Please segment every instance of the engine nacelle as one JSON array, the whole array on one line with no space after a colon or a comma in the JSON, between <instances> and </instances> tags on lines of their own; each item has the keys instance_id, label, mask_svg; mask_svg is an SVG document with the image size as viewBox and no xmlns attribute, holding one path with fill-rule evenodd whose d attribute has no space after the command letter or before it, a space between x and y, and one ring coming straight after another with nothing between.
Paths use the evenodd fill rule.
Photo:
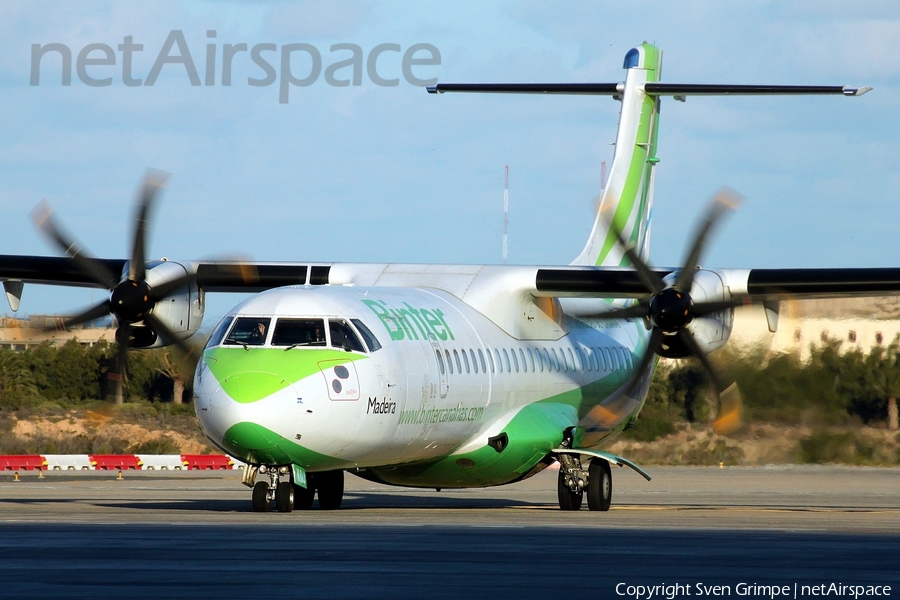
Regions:
<instances>
[{"instance_id":1,"label":"engine nacelle","mask_svg":"<svg viewBox=\"0 0 900 600\"><path fill-rule=\"evenodd\" d=\"M194 281L157 302L152 311L153 315L168 326L180 339L185 339L193 335L199 328L204 315L205 294ZM187 272L184 266L176 262L164 260L147 264L146 280L151 289L162 284L185 276ZM172 344L175 340L168 340L143 324L136 324L132 327L131 346L141 348L160 347Z\"/></svg>"},{"instance_id":2,"label":"engine nacelle","mask_svg":"<svg viewBox=\"0 0 900 600\"><path fill-rule=\"evenodd\" d=\"M722 347L729 338L733 327L734 315L733 309L727 309L692 319L687 328L705 354ZM703 269L696 271L690 294L693 303L726 301L731 299L730 293L719 273ZM691 356L691 352L675 334L664 336L658 355L668 358L683 358ZM678 272L666 276L663 281L668 286L674 285Z\"/></svg>"}]
</instances>

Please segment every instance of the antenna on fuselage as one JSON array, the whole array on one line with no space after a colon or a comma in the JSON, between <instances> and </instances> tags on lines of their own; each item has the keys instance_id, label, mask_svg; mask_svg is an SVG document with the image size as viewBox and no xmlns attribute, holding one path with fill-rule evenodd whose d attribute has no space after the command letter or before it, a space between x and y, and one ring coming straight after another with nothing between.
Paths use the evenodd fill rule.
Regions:
<instances>
[{"instance_id":1,"label":"antenna on fuselage","mask_svg":"<svg viewBox=\"0 0 900 600\"><path fill-rule=\"evenodd\" d=\"M503 237L502 246L502 263L506 265L508 258L508 217L509 201L508 182L509 168L507 163L504 168L505 172L504 197Z\"/></svg>"}]
</instances>

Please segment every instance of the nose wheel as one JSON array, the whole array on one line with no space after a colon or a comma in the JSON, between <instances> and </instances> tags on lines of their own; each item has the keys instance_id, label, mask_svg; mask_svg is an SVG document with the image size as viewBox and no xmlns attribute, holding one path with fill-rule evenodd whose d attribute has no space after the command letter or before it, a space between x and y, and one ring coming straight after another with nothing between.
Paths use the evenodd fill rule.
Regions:
<instances>
[{"instance_id":1,"label":"nose wheel","mask_svg":"<svg viewBox=\"0 0 900 600\"><path fill-rule=\"evenodd\" d=\"M295 509L300 510L307 510L311 508L317 494L319 507L323 510L337 510L342 503L344 487L344 472L340 470L312 473L307 473L307 487L303 487L289 480L282 481L283 476L290 478L290 468L286 466L276 466L266 465L252 466L248 464L244 483L249 485L257 473L267 476L270 481L260 480L252 484L252 507L254 512L271 512L273 501L278 512L291 512Z\"/></svg>"}]
</instances>

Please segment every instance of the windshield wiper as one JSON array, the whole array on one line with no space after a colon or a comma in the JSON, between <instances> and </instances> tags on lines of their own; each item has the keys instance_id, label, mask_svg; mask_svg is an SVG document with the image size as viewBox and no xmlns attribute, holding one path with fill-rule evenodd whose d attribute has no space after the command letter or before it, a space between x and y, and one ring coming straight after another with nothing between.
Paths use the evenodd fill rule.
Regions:
<instances>
[{"instance_id":1,"label":"windshield wiper","mask_svg":"<svg viewBox=\"0 0 900 600\"><path fill-rule=\"evenodd\" d=\"M228 343L235 345L242 345L245 350L249 351L249 346L246 342L242 341L232 338L227 338L223 341L227 344Z\"/></svg>"}]
</instances>

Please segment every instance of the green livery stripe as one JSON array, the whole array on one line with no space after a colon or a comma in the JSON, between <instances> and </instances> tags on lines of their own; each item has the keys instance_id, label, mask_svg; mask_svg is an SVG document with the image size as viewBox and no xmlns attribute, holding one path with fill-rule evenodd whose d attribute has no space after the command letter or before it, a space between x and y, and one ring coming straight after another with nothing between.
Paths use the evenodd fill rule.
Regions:
<instances>
[{"instance_id":1,"label":"green livery stripe","mask_svg":"<svg viewBox=\"0 0 900 600\"><path fill-rule=\"evenodd\" d=\"M624 185L612 221L612 230L608 232L595 264L602 265L616 244L616 231L624 233L629 220L637 205L638 210L634 222L632 231L627 234L628 240L639 247L641 242L639 238L647 205L647 196L649 192L649 179L653 164L647 159L656 156L656 134L658 130L657 107L657 99L646 95L642 101L640 117L633 146L631 148L631 157ZM641 68L646 69L646 82L656 82L659 77L659 49L644 42ZM627 259L623 257L620 266L628 266Z\"/></svg>"},{"instance_id":2,"label":"green livery stripe","mask_svg":"<svg viewBox=\"0 0 900 600\"><path fill-rule=\"evenodd\" d=\"M340 459L316 452L298 444L263 426L248 422L241 422L228 429L223 437L223 447L231 454L254 464L283 465L291 464L298 465L308 470L328 470L351 467L352 465Z\"/></svg>"},{"instance_id":3,"label":"green livery stripe","mask_svg":"<svg viewBox=\"0 0 900 600\"><path fill-rule=\"evenodd\" d=\"M319 362L328 361L328 367L367 358L367 356L333 349L294 349L287 351L281 348L224 348L220 347L205 351L203 359L225 392L234 400L241 403L249 403L261 400L303 379L320 371Z\"/></svg>"}]
</instances>

